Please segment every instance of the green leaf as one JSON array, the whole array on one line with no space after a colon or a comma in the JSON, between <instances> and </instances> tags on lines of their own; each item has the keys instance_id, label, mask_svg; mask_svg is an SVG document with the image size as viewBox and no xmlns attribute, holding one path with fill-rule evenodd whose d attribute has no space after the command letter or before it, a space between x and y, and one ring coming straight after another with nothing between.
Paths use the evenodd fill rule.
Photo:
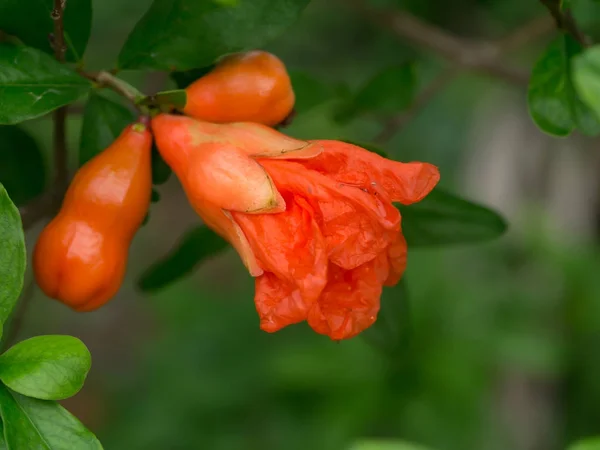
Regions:
<instances>
[{"instance_id":1,"label":"green leaf","mask_svg":"<svg viewBox=\"0 0 600 450\"><path fill-rule=\"evenodd\" d=\"M364 86L355 93L341 93L338 97L339 102L334 112L334 120L340 124L344 125L355 119L360 113L373 113L381 115L389 115L397 113L409 107L413 102L417 87L416 73L414 64L407 63L400 66L388 67L366 82Z\"/></svg>"},{"instance_id":2,"label":"green leaf","mask_svg":"<svg viewBox=\"0 0 600 450\"><path fill-rule=\"evenodd\" d=\"M568 136L575 128L579 128L582 133L589 135L595 135L600 133L600 123L594 114L580 99L575 88L571 74L572 58L583 50L580 45L568 35L564 35L552 42L534 67L529 85L528 98L529 111L534 121L543 131L556 136Z\"/></svg>"},{"instance_id":3,"label":"green leaf","mask_svg":"<svg viewBox=\"0 0 600 450\"><path fill-rule=\"evenodd\" d=\"M303 72L293 71L289 73L296 98L295 105L295 110L299 113L303 113L311 109L332 99L334 96L333 88L319 80Z\"/></svg>"},{"instance_id":4,"label":"green leaf","mask_svg":"<svg viewBox=\"0 0 600 450\"><path fill-rule=\"evenodd\" d=\"M403 278L396 287L385 292L381 300L381 307L376 322L370 327L361 333L362 337L369 343L375 347L390 355L397 353L408 342L409 332L409 297L405 282Z\"/></svg>"},{"instance_id":5,"label":"green leaf","mask_svg":"<svg viewBox=\"0 0 600 450\"><path fill-rule=\"evenodd\" d=\"M560 2L560 6L561 10L565 10L571 8L572 6L573 0L559 0Z\"/></svg>"},{"instance_id":6,"label":"green leaf","mask_svg":"<svg viewBox=\"0 0 600 450\"><path fill-rule=\"evenodd\" d=\"M160 92L156 94L146 97L139 102L140 105L161 105L170 106L178 109L182 109L185 107L187 100L187 96L186 91L182 89L174 90Z\"/></svg>"},{"instance_id":7,"label":"green leaf","mask_svg":"<svg viewBox=\"0 0 600 450\"><path fill-rule=\"evenodd\" d=\"M159 202L161 197L159 192L153 188L151 192L151 201L152 203L156 203Z\"/></svg>"},{"instance_id":8,"label":"green leaf","mask_svg":"<svg viewBox=\"0 0 600 450\"><path fill-rule=\"evenodd\" d=\"M0 420L0 450L9 450L6 443L4 436L4 427Z\"/></svg>"},{"instance_id":9,"label":"green leaf","mask_svg":"<svg viewBox=\"0 0 600 450\"><path fill-rule=\"evenodd\" d=\"M568 447L568 450L600 450L600 437L595 437L593 438L588 438L577 442Z\"/></svg>"},{"instance_id":10,"label":"green leaf","mask_svg":"<svg viewBox=\"0 0 600 450\"><path fill-rule=\"evenodd\" d=\"M36 142L28 133L18 126L0 126L0 181L4 186L17 206L23 205L43 192L46 184L46 170L44 158L39 147Z\"/></svg>"},{"instance_id":11,"label":"green leaf","mask_svg":"<svg viewBox=\"0 0 600 450\"><path fill-rule=\"evenodd\" d=\"M21 220L18 209L12 202L3 186L0 183L0 323L4 323L10 314L20 294L22 288L26 266L26 254L24 236Z\"/></svg>"},{"instance_id":12,"label":"green leaf","mask_svg":"<svg viewBox=\"0 0 600 450\"><path fill-rule=\"evenodd\" d=\"M1 0L0 5L0 29L19 38L25 44L48 53L53 53L49 38L50 33L53 33L54 21L51 16L53 9L53 0ZM90 35L92 16L92 7L91 0L67 0L63 21L65 42L67 49L66 56L69 61L77 61L81 60Z\"/></svg>"},{"instance_id":13,"label":"green leaf","mask_svg":"<svg viewBox=\"0 0 600 450\"><path fill-rule=\"evenodd\" d=\"M102 446L94 434L88 430L73 416L56 402L30 398L11 391L4 386L0 385L0 412L4 426L4 436L9 450L102 450Z\"/></svg>"},{"instance_id":14,"label":"green leaf","mask_svg":"<svg viewBox=\"0 0 600 450\"><path fill-rule=\"evenodd\" d=\"M15 345L0 356L0 380L11 389L21 394L36 398L47 400L58 400L70 397L77 393L82 387L91 366L91 356L85 345L77 338L70 336L49 335L30 338Z\"/></svg>"},{"instance_id":15,"label":"green leaf","mask_svg":"<svg viewBox=\"0 0 600 450\"><path fill-rule=\"evenodd\" d=\"M124 128L134 121L134 114L124 106L96 93L92 93L87 102L84 111L79 152L79 164L82 165L91 159L105 149L120 135Z\"/></svg>"},{"instance_id":16,"label":"green leaf","mask_svg":"<svg viewBox=\"0 0 600 450\"><path fill-rule=\"evenodd\" d=\"M310 0L239 0L235 6L196 0L154 0L153 4L137 25L129 36L119 56L119 66L124 69L150 68L182 71L210 65L220 56L224 54L259 47L281 33L297 19Z\"/></svg>"},{"instance_id":17,"label":"green leaf","mask_svg":"<svg viewBox=\"0 0 600 450\"><path fill-rule=\"evenodd\" d=\"M595 113L597 117L600 117L600 45L595 46L587 49L573 59L573 78L575 86L582 99Z\"/></svg>"},{"instance_id":18,"label":"green leaf","mask_svg":"<svg viewBox=\"0 0 600 450\"><path fill-rule=\"evenodd\" d=\"M179 242L178 246L162 259L147 269L142 275L139 281L139 286L142 291L150 292L159 290L192 272L202 261L215 255L228 248L227 242L206 226L200 226L186 233Z\"/></svg>"},{"instance_id":19,"label":"green leaf","mask_svg":"<svg viewBox=\"0 0 600 450\"><path fill-rule=\"evenodd\" d=\"M165 183L170 178L172 171L170 167L166 163L161 156L157 148L155 142L152 145L151 161L152 167L152 181L154 185L160 185Z\"/></svg>"},{"instance_id":20,"label":"green leaf","mask_svg":"<svg viewBox=\"0 0 600 450\"><path fill-rule=\"evenodd\" d=\"M212 64L202 68L192 69L187 71L173 72L171 75L171 77L175 83L178 89L185 89L191 84L198 79L207 74L214 69L215 65L216 64Z\"/></svg>"},{"instance_id":21,"label":"green leaf","mask_svg":"<svg viewBox=\"0 0 600 450\"><path fill-rule=\"evenodd\" d=\"M481 242L497 238L506 231L507 225L504 219L496 212L483 206L468 201L436 187L427 197L420 202L406 206L400 206L402 217L402 229L409 247L424 247Z\"/></svg>"},{"instance_id":22,"label":"green leaf","mask_svg":"<svg viewBox=\"0 0 600 450\"><path fill-rule=\"evenodd\" d=\"M91 85L87 80L65 66L58 63L51 57L37 50L28 47L0 44L0 109L0 124L13 124L43 115L59 107L74 101L87 92Z\"/></svg>"},{"instance_id":23,"label":"green leaf","mask_svg":"<svg viewBox=\"0 0 600 450\"><path fill-rule=\"evenodd\" d=\"M416 73L414 64L407 63L400 66L387 68L376 75L366 83L364 87L358 91L354 100L355 107L360 111L371 112L378 112L386 114L394 114L407 108L413 103L417 85Z\"/></svg>"},{"instance_id":24,"label":"green leaf","mask_svg":"<svg viewBox=\"0 0 600 450\"><path fill-rule=\"evenodd\" d=\"M395 440L389 440L369 439L356 442L348 450L431 450L427 448L418 444L410 443L405 441Z\"/></svg>"}]
</instances>

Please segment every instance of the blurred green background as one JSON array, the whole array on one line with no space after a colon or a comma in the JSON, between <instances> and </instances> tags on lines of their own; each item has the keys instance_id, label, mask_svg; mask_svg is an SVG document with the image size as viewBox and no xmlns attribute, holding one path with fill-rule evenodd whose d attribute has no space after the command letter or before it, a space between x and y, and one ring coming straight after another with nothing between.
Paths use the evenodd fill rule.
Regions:
<instances>
[{"instance_id":1,"label":"blurred green background","mask_svg":"<svg viewBox=\"0 0 600 450\"><path fill-rule=\"evenodd\" d=\"M499 241L483 245L410 252L406 280L410 303L398 305L403 344L387 354L360 337L337 344L299 324L272 335L261 332L253 303L253 282L232 250L203 263L192 275L155 294L143 296L135 287L141 272L173 247L182 233L199 223L174 177L160 187L161 201L152 205L150 220L139 232L131 248L128 275L120 293L111 303L93 314L76 314L36 290L20 338L42 334L74 334L85 342L93 354L93 367L82 393L63 403L98 435L107 450L255 450L343 450L363 437L399 438L442 450L560 450L576 439L600 433L600 254L598 244L600 198L598 141L577 136L561 141L541 134L526 115L526 87L466 72L451 82L385 146L394 159L427 161L440 166L443 186L502 211L511 224L510 232ZM308 74L337 92L355 88L387 66L415 60L423 85L439 68L442 62L367 20L344 0L313 0L299 22L266 48L281 57L293 73ZM404 8L430 22L467 38L493 39L546 12L538 1L508 0L373 0L371 5ZM111 68L130 29L150 5L150 1L94 0L94 26L85 59L89 69ZM358 117L346 123L338 122L339 104L327 100L300 112L286 132L297 137L371 140L382 125L374 117ZM131 73L123 75L148 94L172 85L163 73ZM519 49L508 60L529 70L551 36ZM23 124L46 150L50 163L50 120L45 118ZM600 10L583 1L576 11L589 31L600 22ZM70 147L75 165L81 117L73 113L68 122ZM403 301L399 289L387 289L383 298L390 304ZM313 89L297 89L299 105L314 95ZM30 252L43 224L37 225L27 236Z\"/></svg>"}]
</instances>

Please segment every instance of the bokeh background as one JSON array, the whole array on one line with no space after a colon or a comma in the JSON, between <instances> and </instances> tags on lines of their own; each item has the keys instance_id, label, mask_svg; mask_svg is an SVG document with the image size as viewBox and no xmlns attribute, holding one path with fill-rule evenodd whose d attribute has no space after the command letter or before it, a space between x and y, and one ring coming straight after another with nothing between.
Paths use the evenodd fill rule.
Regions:
<instances>
[{"instance_id":1,"label":"bokeh background","mask_svg":"<svg viewBox=\"0 0 600 450\"><path fill-rule=\"evenodd\" d=\"M368 437L400 438L442 450L563 450L570 441L600 433L600 256L600 159L599 140L574 136L568 139L552 139L536 129L526 111L526 87L467 72L453 79L384 146L395 159L428 161L441 167L442 186L501 211L510 223L510 232L493 243L428 250L410 250L406 281L408 302L398 289L386 289L385 302L400 302L396 318L404 342L389 354L360 337L337 344L299 324L272 335L260 331L253 303L253 282L232 250L204 262L193 274L152 295L142 295L136 287L141 272L175 246L182 233L200 223L185 200L175 176L159 188L161 201L152 205L149 222L141 229L131 247L128 276L117 298L96 313L78 314L47 298L36 287L19 338L45 334L72 334L81 338L93 353L93 367L83 391L63 404L98 435L107 450L281 450L345 450L357 439ZM310 101L317 88L339 93L359 86L385 67L414 60L424 85L445 63L396 36L355 9L351 0L313 0L299 22L266 48L280 56L295 76L307 75L321 82L316 87L298 86L298 101L308 103L285 132L298 137L370 140L381 130L381 121L365 115L343 123L335 94L328 101ZM372 0L372 8L395 6L464 37L486 40L497 38L547 11L535 0ZM151 1L94 0L94 27L85 59L89 69L110 69L126 36ZM550 39L550 35L517 49L507 60L528 71ZM148 94L173 85L163 73L129 73L123 75ZM24 124L46 150L50 167L50 119L38 119ZM583 26L592 31L600 21L600 9L583 0L576 11ZM75 110L68 123L73 168L76 162L81 116ZM27 232L30 252L43 223Z\"/></svg>"}]
</instances>

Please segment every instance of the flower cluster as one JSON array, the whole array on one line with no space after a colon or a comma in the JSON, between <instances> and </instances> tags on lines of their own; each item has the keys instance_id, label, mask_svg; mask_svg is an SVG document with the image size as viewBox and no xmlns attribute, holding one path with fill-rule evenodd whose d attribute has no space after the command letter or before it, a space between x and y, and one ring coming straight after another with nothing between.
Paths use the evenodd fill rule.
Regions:
<instances>
[{"instance_id":1,"label":"flower cluster","mask_svg":"<svg viewBox=\"0 0 600 450\"><path fill-rule=\"evenodd\" d=\"M300 141L258 123L239 123L217 124L179 115L161 114L152 120L152 128L160 153L177 175L190 202L204 222L229 241L238 252L251 275L255 277L255 302L263 331L274 332L291 324L306 321L317 332L338 340L352 337L374 324L379 310L382 287L397 284L406 268L407 245L401 230L401 215L393 203L410 204L422 200L439 181L439 170L431 164L419 162L403 163L387 159L357 146L334 140Z\"/></svg>"}]
</instances>

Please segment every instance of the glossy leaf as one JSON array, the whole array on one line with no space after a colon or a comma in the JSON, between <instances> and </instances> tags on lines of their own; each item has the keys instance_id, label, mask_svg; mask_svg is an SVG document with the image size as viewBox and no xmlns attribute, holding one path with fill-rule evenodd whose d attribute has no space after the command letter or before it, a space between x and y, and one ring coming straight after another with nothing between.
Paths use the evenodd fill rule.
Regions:
<instances>
[{"instance_id":1,"label":"glossy leaf","mask_svg":"<svg viewBox=\"0 0 600 450\"><path fill-rule=\"evenodd\" d=\"M361 336L370 344L388 354L392 355L399 351L408 342L410 317L409 316L409 297L405 282L403 278L393 289L386 289L381 299L381 307L376 321L372 326L361 333Z\"/></svg>"},{"instance_id":2,"label":"glossy leaf","mask_svg":"<svg viewBox=\"0 0 600 450\"><path fill-rule=\"evenodd\" d=\"M294 109L299 113L303 113L313 108L330 100L335 96L332 88L324 82L305 73L301 72L291 71L290 76L296 97Z\"/></svg>"},{"instance_id":3,"label":"glossy leaf","mask_svg":"<svg viewBox=\"0 0 600 450\"><path fill-rule=\"evenodd\" d=\"M172 107L178 109L182 109L185 107L187 100L187 96L186 91L182 89L174 90L160 92L151 96L146 97L139 102L140 105L160 105Z\"/></svg>"},{"instance_id":4,"label":"glossy leaf","mask_svg":"<svg viewBox=\"0 0 600 450\"><path fill-rule=\"evenodd\" d=\"M573 79L577 90L582 99L595 113L597 117L600 117L600 45L597 45L584 51L573 59Z\"/></svg>"},{"instance_id":5,"label":"glossy leaf","mask_svg":"<svg viewBox=\"0 0 600 450\"><path fill-rule=\"evenodd\" d=\"M154 142L152 148L151 158L152 168L152 181L154 185L160 185L165 183L171 177L172 171L170 167L166 163L163 159L158 150Z\"/></svg>"},{"instance_id":6,"label":"glossy leaf","mask_svg":"<svg viewBox=\"0 0 600 450\"><path fill-rule=\"evenodd\" d=\"M120 135L124 128L134 121L134 114L124 106L96 93L92 93L87 102L84 111L79 152L79 164L82 165L91 159L105 149Z\"/></svg>"},{"instance_id":7,"label":"glossy leaf","mask_svg":"<svg viewBox=\"0 0 600 450\"><path fill-rule=\"evenodd\" d=\"M234 5L225 5L221 3L193 0L154 0L153 4L129 36L119 56L119 67L129 69L150 68L183 71L212 64L218 57L226 53L259 47L282 32L297 19L310 0L240 0Z\"/></svg>"},{"instance_id":8,"label":"glossy leaf","mask_svg":"<svg viewBox=\"0 0 600 450\"><path fill-rule=\"evenodd\" d=\"M569 446L567 450L600 450L600 437L590 438L584 439L573 444Z\"/></svg>"},{"instance_id":9,"label":"glossy leaf","mask_svg":"<svg viewBox=\"0 0 600 450\"><path fill-rule=\"evenodd\" d=\"M4 427L4 435L7 446L10 450L102 450L102 446L94 434L88 430L73 416L56 402L30 398L11 391L4 386L0 384L0 411Z\"/></svg>"},{"instance_id":10,"label":"glossy leaf","mask_svg":"<svg viewBox=\"0 0 600 450\"><path fill-rule=\"evenodd\" d=\"M0 5L0 29L19 38L25 44L48 53L53 53L49 37L54 28L54 21L51 16L53 9L53 0L37 0L33 1L13 0L1 0ZM66 56L69 61L77 61L82 59L90 34L92 18L92 0L68 0L63 16L65 42L67 49Z\"/></svg>"},{"instance_id":11,"label":"glossy leaf","mask_svg":"<svg viewBox=\"0 0 600 450\"><path fill-rule=\"evenodd\" d=\"M0 181L10 194L11 198L17 206L23 205L43 192L46 184L46 170L44 158L37 143L28 133L18 126L0 126Z\"/></svg>"},{"instance_id":12,"label":"glossy leaf","mask_svg":"<svg viewBox=\"0 0 600 450\"><path fill-rule=\"evenodd\" d=\"M351 450L432 450L421 445L398 440L389 440L369 439L357 442L348 449Z\"/></svg>"},{"instance_id":13,"label":"glossy leaf","mask_svg":"<svg viewBox=\"0 0 600 450\"><path fill-rule=\"evenodd\" d=\"M18 343L12 347L0 356L0 380L11 389L21 394L36 398L48 400L58 400L70 397L77 393L82 387L91 366L91 356L85 345L77 338L70 336L51 335L34 337Z\"/></svg>"},{"instance_id":14,"label":"glossy leaf","mask_svg":"<svg viewBox=\"0 0 600 450\"><path fill-rule=\"evenodd\" d=\"M210 72L216 65L212 64L202 68L192 69L187 71L173 72L171 75L171 77L179 89L185 89L192 83L203 76Z\"/></svg>"},{"instance_id":15,"label":"glossy leaf","mask_svg":"<svg viewBox=\"0 0 600 450\"><path fill-rule=\"evenodd\" d=\"M405 64L400 66L387 68L376 75L366 83L364 87L358 91L354 100L354 104L359 111L370 111L391 114L401 111L410 106L413 101L417 85L416 72L413 64Z\"/></svg>"},{"instance_id":16,"label":"glossy leaf","mask_svg":"<svg viewBox=\"0 0 600 450\"><path fill-rule=\"evenodd\" d=\"M26 256L24 236L19 211L12 202L3 186L0 183L0 323L4 323L10 314L20 294L22 288L26 266Z\"/></svg>"},{"instance_id":17,"label":"glossy leaf","mask_svg":"<svg viewBox=\"0 0 600 450\"><path fill-rule=\"evenodd\" d=\"M402 229L409 247L429 247L456 244L472 243L490 240L500 236L507 230L507 225L504 219L496 212L483 206L468 201L439 188L435 188L425 199L418 203L399 207L402 214Z\"/></svg>"},{"instance_id":18,"label":"glossy leaf","mask_svg":"<svg viewBox=\"0 0 600 450\"><path fill-rule=\"evenodd\" d=\"M74 101L86 93L90 86L88 81L69 68L56 62L53 58L38 50L26 47L0 44L0 109L0 124L13 124L43 115L59 107Z\"/></svg>"},{"instance_id":19,"label":"glossy leaf","mask_svg":"<svg viewBox=\"0 0 600 450\"><path fill-rule=\"evenodd\" d=\"M228 243L206 226L201 226L186 233L182 238L176 248L159 261L147 269L142 275L139 282L139 286L142 291L156 291L184 277L190 273L203 261L219 253L228 248Z\"/></svg>"},{"instance_id":20,"label":"glossy leaf","mask_svg":"<svg viewBox=\"0 0 600 450\"><path fill-rule=\"evenodd\" d=\"M580 99L574 86L571 74L571 59L581 51L581 45L565 34L553 41L536 64L533 70L529 85L528 98L529 111L534 121L543 131L556 136L568 136L577 126L583 134L594 135L600 133L600 124L594 114Z\"/></svg>"},{"instance_id":21,"label":"glossy leaf","mask_svg":"<svg viewBox=\"0 0 600 450\"><path fill-rule=\"evenodd\" d=\"M6 441L4 437L4 427L1 421L0 422L0 450L9 450L7 446Z\"/></svg>"}]
</instances>

